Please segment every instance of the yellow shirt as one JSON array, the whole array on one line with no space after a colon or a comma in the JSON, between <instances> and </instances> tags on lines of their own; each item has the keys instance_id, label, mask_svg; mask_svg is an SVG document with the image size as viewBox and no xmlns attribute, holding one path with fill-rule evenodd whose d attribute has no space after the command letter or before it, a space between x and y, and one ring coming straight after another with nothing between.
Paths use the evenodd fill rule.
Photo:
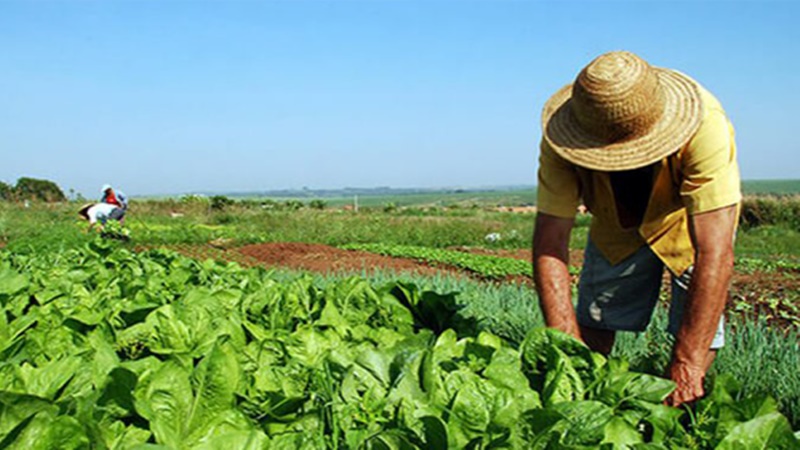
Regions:
<instances>
[{"instance_id":1,"label":"yellow shirt","mask_svg":"<svg viewBox=\"0 0 800 450\"><path fill-rule=\"evenodd\" d=\"M740 179L736 156L736 148L733 128L718 100L702 87L703 119L697 132L685 146L655 165L652 191L641 225L637 228L624 229L619 222L609 173L591 170L574 165L556 154L546 142L542 140L539 162L537 203L538 211L562 218L573 218L581 200L593 216L590 232L591 240L613 265L621 261L647 243L673 273L680 275L694 263L694 249L689 235L688 214L700 213L738 204L741 199Z\"/></svg>"}]
</instances>

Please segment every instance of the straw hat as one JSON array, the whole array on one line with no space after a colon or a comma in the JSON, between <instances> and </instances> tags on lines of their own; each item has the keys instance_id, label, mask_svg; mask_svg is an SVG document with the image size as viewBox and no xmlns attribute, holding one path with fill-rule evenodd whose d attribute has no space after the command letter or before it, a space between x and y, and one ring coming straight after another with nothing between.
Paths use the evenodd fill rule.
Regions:
<instances>
[{"instance_id":1,"label":"straw hat","mask_svg":"<svg viewBox=\"0 0 800 450\"><path fill-rule=\"evenodd\" d=\"M78 214L85 217L88 216L88 211L93 205L94 207L94 203L86 203L78 210Z\"/></svg>"},{"instance_id":2,"label":"straw hat","mask_svg":"<svg viewBox=\"0 0 800 450\"><path fill-rule=\"evenodd\" d=\"M634 169L651 164L677 151L689 141L698 128L702 117L702 106L699 87L692 79L676 71L652 66L631 52L616 51L600 55L581 71L573 84L563 87L546 102L542 115L543 137L556 153L578 166L601 171L618 171Z\"/></svg>"}]
</instances>

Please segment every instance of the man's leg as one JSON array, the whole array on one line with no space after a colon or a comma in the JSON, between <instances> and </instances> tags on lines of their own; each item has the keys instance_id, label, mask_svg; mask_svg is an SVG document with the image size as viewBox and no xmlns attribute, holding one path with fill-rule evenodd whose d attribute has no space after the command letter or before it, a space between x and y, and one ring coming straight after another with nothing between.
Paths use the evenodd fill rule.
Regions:
<instances>
[{"instance_id":1,"label":"man's leg","mask_svg":"<svg viewBox=\"0 0 800 450\"><path fill-rule=\"evenodd\" d=\"M615 265L610 264L590 240L587 245L584 255L584 263L581 273L578 290L578 302L576 313L583 341L593 350L606 354L610 353L614 343L616 331L644 331L648 324L659 295L664 265L646 245L629 257Z\"/></svg>"}]
</instances>

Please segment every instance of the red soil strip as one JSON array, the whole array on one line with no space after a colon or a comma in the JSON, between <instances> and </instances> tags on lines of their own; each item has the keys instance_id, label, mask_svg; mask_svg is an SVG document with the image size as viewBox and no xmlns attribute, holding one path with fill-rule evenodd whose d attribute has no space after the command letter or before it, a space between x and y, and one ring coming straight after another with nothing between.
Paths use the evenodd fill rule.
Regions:
<instances>
[{"instance_id":1,"label":"red soil strip","mask_svg":"<svg viewBox=\"0 0 800 450\"><path fill-rule=\"evenodd\" d=\"M454 275L464 276L463 272L451 267L435 267L410 259L385 256L362 251L345 250L321 244L299 243L272 243L254 244L239 248L237 252L254 259L269 267L285 267L290 269L312 271L322 273L351 273L372 272L377 270L424 275L434 275L444 272Z\"/></svg>"}]
</instances>

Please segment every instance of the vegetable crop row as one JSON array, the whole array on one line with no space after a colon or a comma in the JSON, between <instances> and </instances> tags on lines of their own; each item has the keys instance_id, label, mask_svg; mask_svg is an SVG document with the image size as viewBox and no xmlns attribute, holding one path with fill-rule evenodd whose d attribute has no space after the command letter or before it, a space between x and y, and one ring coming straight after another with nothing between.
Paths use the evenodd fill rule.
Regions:
<instances>
[{"instance_id":1,"label":"vegetable crop row","mask_svg":"<svg viewBox=\"0 0 800 450\"><path fill-rule=\"evenodd\" d=\"M735 263L737 270L744 272L762 271L767 272L783 271L800 272L800 262L790 260L776 259L772 259L768 260L759 258L737 257Z\"/></svg>"},{"instance_id":2,"label":"vegetable crop row","mask_svg":"<svg viewBox=\"0 0 800 450\"><path fill-rule=\"evenodd\" d=\"M390 256L411 258L428 262L447 264L464 269L489 278L504 278L510 276L531 276L531 263L513 258L500 257L491 255L475 254L458 251L416 246L375 243L370 244L351 244L340 246L344 249L365 251Z\"/></svg>"},{"instance_id":3,"label":"vegetable crop row","mask_svg":"<svg viewBox=\"0 0 800 450\"><path fill-rule=\"evenodd\" d=\"M769 397L740 398L733 380L719 377L711 394L689 412L662 404L674 385L671 381L631 371L624 359L606 359L565 334L545 329L532 329L518 349L494 334L478 331L474 323L462 316L455 295L424 291L411 284L391 283L379 287L355 277L320 286L307 276L286 280L262 269L244 269L234 264L196 261L162 249L136 254L95 240L85 248L51 255L0 254L0 448L49 449L277 449L608 448L797 448L798 438Z\"/></svg>"}]
</instances>

